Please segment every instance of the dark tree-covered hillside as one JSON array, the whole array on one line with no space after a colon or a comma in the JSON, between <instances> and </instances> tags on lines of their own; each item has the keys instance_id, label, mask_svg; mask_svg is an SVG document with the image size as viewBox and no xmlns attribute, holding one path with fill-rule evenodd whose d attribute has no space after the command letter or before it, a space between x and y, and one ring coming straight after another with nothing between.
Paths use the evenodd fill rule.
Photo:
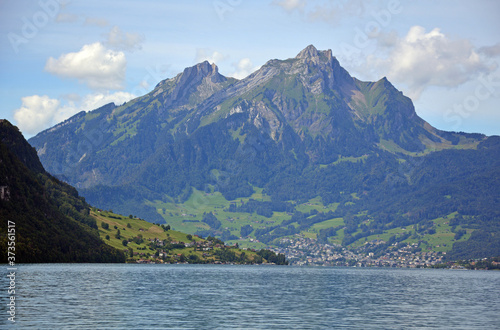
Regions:
<instances>
[{"instance_id":1,"label":"dark tree-covered hillside","mask_svg":"<svg viewBox=\"0 0 500 330\"><path fill-rule=\"evenodd\" d=\"M15 263L76 262L125 262L123 253L108 246L101 241L97 232L95 220L89 216L89 206L73 187L59 181L44 171L36 156L36 152L24 139L19 130L3 119L0 123L0 186L3 191L0 202L0 246L2 258L2 262L7 262L7 241L8 243L7 230L8 224L15 224L15 246Z\"/></svg>"}]
</instances>

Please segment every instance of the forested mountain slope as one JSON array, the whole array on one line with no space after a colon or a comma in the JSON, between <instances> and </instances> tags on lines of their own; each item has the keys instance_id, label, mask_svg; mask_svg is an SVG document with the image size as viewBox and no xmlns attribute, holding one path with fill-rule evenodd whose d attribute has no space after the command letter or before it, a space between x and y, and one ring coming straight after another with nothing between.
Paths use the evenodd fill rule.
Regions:
<instances>
[{"instance_id":1,"label":"forested mountain slope","mask_svg":"<svg viewBox=\"0 0 500 330\"><path fill-rule=\"evenodd\" d=\"M125 258L121 252L106 245L99 237L95 220L89 216L89 206L73 187L58 180L46 172L37 157L36 152L24 139L18 129L5 120L0 120L0 186L2 191L0 200L1 236L2 262L7 262L7 242L13 240L8 240L7 229L9 223L14 230L15 243L13 252L17 263L68 262L124 262Z\"/></svg>"}]
</instances>

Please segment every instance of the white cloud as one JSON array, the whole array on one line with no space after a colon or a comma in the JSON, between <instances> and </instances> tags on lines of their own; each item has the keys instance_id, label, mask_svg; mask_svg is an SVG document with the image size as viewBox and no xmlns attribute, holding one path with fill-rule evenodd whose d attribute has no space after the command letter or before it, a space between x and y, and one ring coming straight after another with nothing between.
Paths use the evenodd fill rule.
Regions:
<instances>
[{"instance_id":1,"label":"white cloud","mask_svg":"<svg viewBox=\"0 0 500 330\"><path fill-rule=\"evenodd\" d=\"M127 92L116 92L114 93L95 93L87 95L84 97L79 108L82 110L88 111L96 109L102 106L112 102L116 104L116 105L120 105L131 100L136 96Z\"/></svg>"},{"instance_id":2,"label":"white cloud","mask_svg":"<svg viewBox=\"0 0 500 330\"><path fill-rule=\"evenodd\" d=\"M49 98L48 96L33 95L33 96L22 97L22 107L14 111L14 118L16 121L17 125L24 134L34 134L44 127L46 127L50 124L58 109L60 104L58 100Z\"/></svg>"},{"instance_id":3,"label":"white cloud","mask_svg":"<svg viewBox=\"0 0 500 330\"><path fill-rule=\"evenodd\" d=\"M41 96L37 95L22 97L22 106L14 111L14 118L17 125L24 134L33 135L56 124L65 120L77 113L83 110L88 111L96 109L106 104L113 102L117 105L121 105L135 97L134 95L126 92L119 92L111 93L95 93L87 95L82 98L72 94L67 96L68 101L63 104L60 100L52 99L46 95Z\"/></svg>"},{"instance_id":4,"label":"white cloud","mask_svg":"<svg viewBox=\"0 0 500 330\"><path fill-rule=\"evenodd\" d=\"M238 63L234 63L233 66L234 66L236 70L231 76L238 79L242 79L246 77L258 69L260 67L255 67L249 58L242 58Z\"/></svg>"},{"instance_id":5,"label":"white cloud","mask_svg":"<svg viewBox=\"0 0 500 330\"><path fill-rule=\"evenodd\" d=\"M210 49L202 48L196 50L196 54L195 61L196 63L200 63L204 61L207 61L212 64L213 63L217 64L226 59L226 56L225 56L221 53L217 51L213 51L213 53Z\"/></svg>"},{"instance_id":6,"label":"white cloud","mask_svg":"<svg viewBox=\"0 0 500 330\"><path fill-rule=\"evenodd\" d=\"M112 48L117 50L132 51L137 50L142 48L142 44L145 39L143 35L136 33L127 33L122 31L118 26L114 26L107 35L106 45Z\"/></svg>"},{"instance_id":7,"label":"white cloud","mask_svg":"<svg viewBox=\"0 0 500 330\"><path fill-rule=\"evenodd\" d=\"M390 42L381 39L384 47L392 46L386 58L379 58L374 55L369 57L366 66L371 68L376 67L380 72L384 72L391 81L407 84L411 98L418 98L425 89L430 86L456 87L476 78L479 74L492 72L496 67L488 64L482 59L469 41L464 39L460 40L453 40L446 36L437 28L427 33L423 27L413 25L405 37L395 42L394 37L389 38Z\"/></svg>"},{"instance_id":8,"label":"white cloud","mask_svg":"<svg viewBox=\"0 0 500 330\"><path fill-rule=\"evenodd\" d=\"M122 89L122 85L125 78L126 66L126 59L123 52L118 52L106 49L100 42L83 46L79 52L63 54L57 59L50 57L46 63L45 70L60 77L69 78L73 78L93 89L111 89L113 90Z\"/></svg>"}]
</instances>

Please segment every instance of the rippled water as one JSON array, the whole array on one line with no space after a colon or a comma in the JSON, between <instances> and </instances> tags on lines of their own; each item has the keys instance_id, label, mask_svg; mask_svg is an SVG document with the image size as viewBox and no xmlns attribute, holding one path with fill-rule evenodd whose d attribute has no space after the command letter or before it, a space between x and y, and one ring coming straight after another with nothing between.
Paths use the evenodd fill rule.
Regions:
<instances>
[{"instance_id":1,"label":"rippled water","mask_svg":"<svg viewBox=\"0 0 500 330\"><path fill-rule=\"evenodd\" d=\"M315 268L268 266L172 265L133 265L65 264L45 265L19 265L16 279L16 328L48 328L83 329L87 328L108 329L139 329L158 328L201 329L232 329L236 328L273 329L385 328L397 329L418 328L449 328L491 329L500 327L500 272L474 271L337 268ZM2 281L0 327L8 326L6 265Z\"/></svg>"}]
</instances>

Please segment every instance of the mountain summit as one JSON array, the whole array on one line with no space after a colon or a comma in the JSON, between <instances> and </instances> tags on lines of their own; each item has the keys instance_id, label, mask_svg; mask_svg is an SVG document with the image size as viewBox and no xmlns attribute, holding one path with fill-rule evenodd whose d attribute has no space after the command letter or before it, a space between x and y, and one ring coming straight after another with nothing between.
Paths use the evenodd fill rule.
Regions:
<instances>
[{"instance_id":1,"label":"mountain summit","mask_svg":"<svg viewBox=\"0 0 500 330\"><path fill-rule=\"evenodd\" d=\"M295 58L298 59L314 58L318 57L318 51L313 45L309 45L298 54ZM328 51L331 53L331 50Z\"/></svg>"},{"instance_id":2,"label":"mountain summit","mask_svg":"<svg viewBox=\"0 0 500 330\"><path fill-rule=\"evenodd\" d=\"M189 107L190 104L195 104L204 100L215 92L223 88L227 84L223 84L229 79L219 74L217 66L206 61L192 67L186 68L182 73L171 79L167 79L160 82L155 88L153 96L158 98L162 103L164 108L175 107Z\"/></svg>"},{"instance_id":3,"label":"mountain summit","mask_svg":"<svg viewBox=\"0 0 500 330\"><path fill-rule=\"evenodd\" d=\"M162 203L183 203L191 198L194 190L220 194L228 201L251 196L258 190L273 201L306 201L318 196L324 204L339 203L338 216L358 211L388 221L382 214L395 205L399 205L396 218L402 223L414 222L431 213L441 216L433 202L423 208L410 204L417 190L421 193L441 179L455 186L464 180L454 175L443 175L436 170L456 166L456 175L472 169L480 158L484 174L491 170L492 161L477 148L497 145L483 135L439 131L416 114L412 101L395 88L386 78L373 82L360 81L349 74L333 55L331 50L320 51L310 44L295 57L284 60L271 60L246 78L239 80L222 76L216 66L205 61L187 69L175 77L161 81L151 92L118 107L110 104L87 113L80 113L60 124L37 135L29 141L37 150L42 163L47 170L73 185L93 204L102 208L111 208L123 214L136 214L151 221L171 221L177 212L164 213ZM457 200L438 197L440 211L457 211ZM476 152L480 154L476 159L459 164L457 160ZM385 195L386 209L381 209L380 197ZM479 192L472 198L479 202L484 194ZM440 163L445 156L453 158Z\"/></svg>"}]
</instances>

